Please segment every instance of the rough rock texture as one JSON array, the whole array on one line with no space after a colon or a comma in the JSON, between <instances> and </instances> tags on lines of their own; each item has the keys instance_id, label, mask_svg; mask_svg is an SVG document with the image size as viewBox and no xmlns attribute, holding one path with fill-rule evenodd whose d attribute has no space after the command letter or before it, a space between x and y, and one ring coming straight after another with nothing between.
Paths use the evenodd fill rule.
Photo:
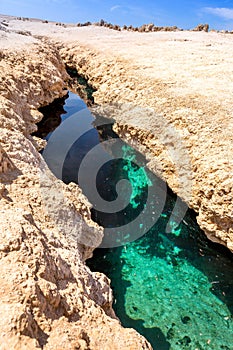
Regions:
<instances>
[{"instance_id":1,"label":"rough rock texture","mask_svg":"<svg viewBox=\"0 0 233 350\"><path fill-rule=\"evenodd\" d=\"M77 69L97 91L93 94L97 104L103 105L102 112L115 118L117 122L115 128L122 137L146 154L151 168L168 182L169 186L185 200L198 214L198 223L210 238L228 246L233 252L233 193L232 174L233 168L232 105L233 43L230 37L222 34L199 32L147 33L119 32L91 26L80 28L72 26L62 27L39 21L19 21L8 18L8 32L1 30L0 138L1 148L0 157L3 162L1 166L1 261L0 291L1 295L1 343L6 348L23 349L41 347L48 349L150 349L148 343L133 330L123 329L115 318L111 306L112 299L108 281L104 275L91 273L83 262L101 240L102 232L90 219L89 205L78 187L72 184L67 187L53 177L46 167L37 150L41 146L30 135L35 129L35 123L42 117L36 109L65 93L67 75L64 68L64 63ZM109 103L118 103L115 107Z\"/></svg>"},{"instance_id":2,"label":"rough rock texture","mask_svg":"<svg viewBox=\"0 0 233 350\"><path fill-rule=\"evenodd\" d=\"M7 173L9 171L14 169L14 167L11 161L4 150L1 146L0 144L0 174Z\"/></svg>"},{"instance_id":3,"label":"rough rock texture","mask_svg":"<svg viewBox=\"0 0 233 350\"><path fill-rule=\"evenodd\" d=\"M94 93L95 102L101 105L106 105L101 112L112 117L117 121L115 129L121 137L147 155L150 168L166 181L172 189L198 213L198 223L210 239L225 245L233 252L233 184L232 177L233 163L232 158L233 150L231 94L233 89L230 77L233 73L231 64L233 63L228 51L233 45L231 41L217 35L206 37L207 33L174 33L169 37L159 37L155 47L148 49L149 53L138 51L137 46L149 44L151 40L140 42L135 38L131 38L132 47L128 48L128 41L120 34L113 38L99 40L100 49L97 50L92 34L85 34L90 36L89 47L83 46L83 38L77 49L77 42L68 44L66 48L61 48L61 55L68 65L75 65L80 74L84 75L90 84L98 90ZM117 43L121 36L121 48L108 48L105 40L109 39L109 46ZM110 103L117 102L119 106L108 109ZM179 54L174 55L175 50L179 50ZM191 43L187 45L186 41L190 39ZM163 59L158 55L163 52ZM144 107L140 112L138 106ZM112 51L116 55L109 55ZM124 103L131 103L128 107ZM121 51L117 55L116 50Z\"/></svg>"},{"instance_id":4,"label":"rough rock texture","mask_svg":"<svg viewBox=\"0 0 233 350\"><path fill-rule=\"evenodd\" d=\"M112 294L107 277L100 273L93 273L85 266L84 261L101 242L102 230L90 219L90 205L77 186L73 184L66 186L52 175L37 150L41 146L30 135L36 128L35 124L43 116L37 111L38 107L50 103L53 99L66 94L66 81L68 77L62 61L56 48L47 45L34 38L30 38L30 43L21 35L13 33L9 37L1 36L2 43L0 69L1 88L0 107L0 223L1 227L0 254L0 339L1 349L75 349L107 349L152 349L145 339L133 330L122 328L112 309ZM8 38L17 38L17 46L9 48Z\"/></svg>"},{"instance_id":5,"label":"rough rock texture","mask_svg":"<svg viewBox=\"0 0 233 350\"><path fill-rule=\"evenodd\" d=\"M201 31L208 32L209 30L209 25L207 24L200 24L196 26L193 30L194 31Z\"/></svg>"}]
</instances>

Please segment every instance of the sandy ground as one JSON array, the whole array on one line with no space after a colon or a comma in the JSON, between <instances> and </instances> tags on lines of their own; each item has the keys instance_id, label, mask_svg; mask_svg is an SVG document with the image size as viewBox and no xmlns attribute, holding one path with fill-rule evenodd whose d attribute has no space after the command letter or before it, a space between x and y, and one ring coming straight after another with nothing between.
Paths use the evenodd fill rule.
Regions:
<instances>
[{"instance_id":1,"label":"sandy ground","mask_svg":"<svg viewBox=\"0 0 233 350\"><path fill-rule=\"evenodd\" d=\"M119 32L105 28L91 26L87 27L79 28L71 26L66 28L60 27L50 23L10 20L8 29L12 31L20 31L24 32L29 31L34 37L39 36L44 36L69 43L75 43L80 44L106 54L115 55L131 62L132 66L136 65L142 75L146 78L152 78L161 81L161 83L166 84L172 94L179 96L198 94L220 104L231 112L230 106L231 102L233 87L233 60L232 56L233 38L232 34L227 34L184 31L178 32L159 32L151 33ZM31 36L20 35L1 32L1 48L17 48L37 41ZM0 20L5 17L0 15Z\"/></svg>"}]
</instances>

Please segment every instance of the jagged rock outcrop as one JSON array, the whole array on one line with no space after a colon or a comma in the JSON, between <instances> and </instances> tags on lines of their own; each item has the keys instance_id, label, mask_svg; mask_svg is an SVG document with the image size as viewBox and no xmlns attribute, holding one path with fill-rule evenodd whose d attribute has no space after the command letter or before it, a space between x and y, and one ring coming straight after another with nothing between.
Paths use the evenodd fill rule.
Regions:
<instances>
[{"instance_id":1,"label":"jagged rock outcrop","mask_svg":"<svg viewBox=\"0 0 233 350\"><path fill-rule=\"evenodd\" d=\"M201 31L208 32L209 30L209 24L200 24L196 26L193 30L194 31Z\"/></svg>"},{"instance_id":2,"label":"jagged rock outcrop","mask_svg":"<svg viewBox=\"0 0 233 350\"><path fill-rule=\"evenodd\" d=\"M35 124L43 117L37 108L65 94L68 76L61 58L56 48L34 39L34 43L26 46L23 42L21 47L1 50L0 75L1 80L0 115L0 221L1 225L0 256L0 311L1 315L0 326L0 337L1 349L65 349L102 349L152 349L146 340L133 330L122 328L112 309L112 294L107 277L100 273L91 272L85 265L84 260L91 255L94 248L100 244L102 237L102 229L92 222L90 215L90 205L76 184L65 185L52 175L38 151L41 145L30 134L37 129Z\"/></svg>"}]
</instances>

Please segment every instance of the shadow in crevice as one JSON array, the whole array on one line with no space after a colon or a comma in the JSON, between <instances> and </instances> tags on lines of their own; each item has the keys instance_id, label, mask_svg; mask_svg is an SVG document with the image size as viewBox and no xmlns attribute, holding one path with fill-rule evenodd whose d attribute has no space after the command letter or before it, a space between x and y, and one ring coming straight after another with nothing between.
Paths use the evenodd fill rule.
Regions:
<instances>
[{"instance_id":1,"label":"shadow in crevice","mask_svg":"<svg viewBox=\"0 0 233 350\"><path fill-rule=\"evenodd\" d=\"M41 348L43 349L45 345L46 345L48 341L49 335L43 331L36 321L33 315L33 314L32 310L31 312L28 316L30 320L30 323L28 320L28 324L27 328L22 331L21 334L22 335L30 337L32 339L36 339L38 342Z\"/></svg>"},{"instance_id":2,"label":"shadow in crevice","mask_svg":"<svg viewBox=\"0 0 233 350\"><path fill-rule=\"evenodd\" d=\"M64 109L65 102L69 95L68 94L64 96L64 97L56 99L53 102L46 106L42 107L41 107L37 110L43 114L43 119L35 125L37 125L37 131L32 134L32 136L35 136L40 138L44 138L53 131L61 124L62 120L61 115L66 114L66 112Z\"/></svg>"},{"instance_id":3,"label":"shadow in crevice","mask_svg":"<svg viewBox=\"0 0 233 350\"><path fill-rule=\"evenodd\" d=\"M7 186L11 186L16 179L23 175L23 174L19 169L14 166L14 169L9 170L3 173L0 173L0 200L3 199L9 202L13 203L13 201L11 197L10 196L9 191L7 188Z\"/></svg>"}]
</instances>

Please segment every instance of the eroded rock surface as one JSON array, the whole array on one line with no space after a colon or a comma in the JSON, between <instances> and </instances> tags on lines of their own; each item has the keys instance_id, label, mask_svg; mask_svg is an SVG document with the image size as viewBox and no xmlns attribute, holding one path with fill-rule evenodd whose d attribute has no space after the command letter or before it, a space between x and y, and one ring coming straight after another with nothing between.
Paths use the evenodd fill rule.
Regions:
<instances>
[{"instance_id":1,"label":"eroded rock surface","mask_svg":"<svg viewBox=\"0 0 233 350\"><path fill-rule=\"evenodd\" d=\"M230 36L221 34L200 32L139 33L111 31L107 28L66 26L66 28L39 21L21 21L5 18L7 31L0 31L1 47L1 110L0 129L1 189L1 272L0 280L1 306L1 343L6 348L24 349L40 347L47 349L150 349L148 343L133 330L122 329L111 308L112 299L109 283L104 275L91 273L83 261L101 241L102 231L91 221L89 205L78 187L72 184L67 187L51 175L37 150L41 147L36 138L30 136L41 116L37 109L65 93L67 76L64 64L77 69L97 91L94 94L95 102L102 106L102 114L116 118L115 130L127 141L147 155L149 167L167 182L198 214L198 223L210 238L223 244L233 251L233 191L232 176L233 166L232 105L233 44ZM83 244L83 237L88 237L89 246ZM186 188L191 182L191 193ZM77 224L72 232L74 220ZM188 158L183 157L188 151Z\"/></svg>"},{"instance_id":2,"label":"eroded rock surface","mask_svg":"<svg viewBox=\"0 0 233 350\"><path fill-rule=\"evenodd\" d=\"M64 64L56 48L48 45L35 38L21 40L21 36L14 33L2 38L0 73L1 82L0 113L0 223L1 227L0 254L0 337L1 349L86 349L151 349L149 343L134 330L122 328L112 309L112 294L107 277L100 273L93 273L85 265L84 260L91 255L94 248L100 244L103 230L90 219L90 205L77 186L73 184L66 186L52 175L37 150L42 148L37 139L29 135L36 130L36 124L42 117L37 108L67 93L67 75ZM10 47L8 40L16 37L18 41L16 47Z\"/></svg>"},{"instance_id":3,"label":"eroded rock surface","mask_svg":"<svg viewBox=\"0 0 233 350\"><path fill-rule=\"evenodd\" d=\"M233 73L230 63L232 59L229 55L229 48L233 46L232 41L218 34L188 33L183 32L164 35L139 41L139 37L124 38L123 34L118 34L113 38L105 35L98 49L91 34L84 33L90 37L88 48L84 46L82 39L61 49L61 55L68 65L75 65L80 74L84 75L90 84L97 90L94 94L96 104L105 105L101 112L116 119L115 130L120 136L147 156L150 168L167 182L172 189L198 213L198 223L210 239L225 245L233 252L233 160L232 109L231 105L232 85L230 79ZM121 47L117 47L117 41L121 39ZM113 103L118 103L117 107L108 107ZM138 45L145 49L138 52ZM151 44L157 38L156 46ZM190 45L185 41L190 40ZM137 108L142 107L143 111Z\"/></svg>"}]
</instances>

